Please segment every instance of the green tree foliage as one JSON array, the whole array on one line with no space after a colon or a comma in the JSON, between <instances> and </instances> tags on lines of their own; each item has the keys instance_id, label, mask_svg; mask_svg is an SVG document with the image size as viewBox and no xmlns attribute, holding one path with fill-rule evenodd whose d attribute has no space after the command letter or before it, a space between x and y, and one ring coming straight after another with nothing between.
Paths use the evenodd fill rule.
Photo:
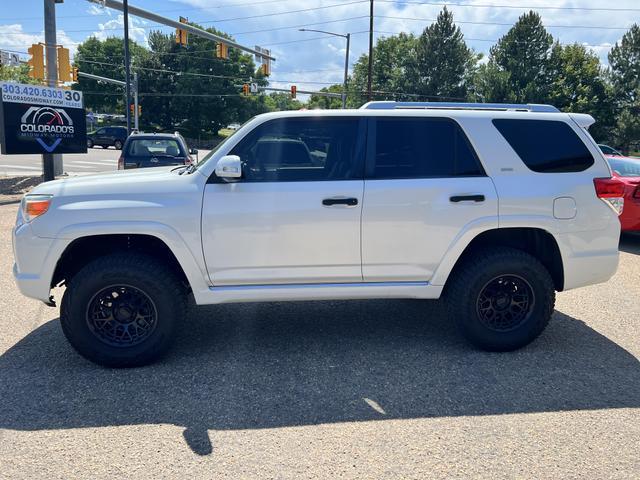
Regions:
<instances>
[{"instance_id":1,"label":"green tree foliage","mask_svg":"<svg viewBox=\"0 0 640 480\"><path fill-rule=\"evenodd\" d=\"M611 77L618 96L623 104L636 104L640 99L640 25L634 24L622 38L620 44L616 43L609 53L608 58L611 69Z\"/></svg>"},{"instance_id":2,"label":"green tree foliage","mask_svg":"<svg viewBox=\"0 0 640 480\"><path fill-rule=\"evenodd\" d=\"M425 97L449 97L454 100L463 100L467 97L469 81L475 69L479 56L466 46L461 29L455 25L452 13L445 7L439 14L435 23L425 28L423 32L418 38L415 46L416 50L415 55L410 55L413 92Z\"/></svg>"},{"instance_id":3,"label":"green tree foliage","mask_svg":"<svg viewBox=\"0 0 640 480\"><path fill-rule=\"evenodd\" d=\"M617 119L613 134L616 143L623 151L628 152L632 143L637 143L640 139L640 26L634 24L622 38L620 44L616 43L609 54L608 58L610 65L610 74L615 94L617 110Z\"/></svg>"},{"instance_id":4,"label":"green tree foliage","mask_svg":"<svg viewBox=\"0 0 640 480\"><path fill-rule=\"evenodd\" d=\"M514 25L490 50L490 59L502 70L509 73L509 83L516 101L521 102L544 103L547 98L552 80L549 71L549 65L551 49L553 38L544 27L540 16L535 12L531 11L522 15Z\"/></svg>"},{"instance_id":5,"label":"green tree foliage","mask_svg":"<svg viewBox=\"0 0 640 480\"><path fill-rule=\"evenodd\" d=\"M274 111L297 110L301 109L304 105L297 99L292 99L290 93L278 92L273 92L264 98L265 105L268 111Z\"/></svg>"},{"instance_id":6,"label":"green tree foliage","mask_svg":"<svg viewBox=\"0 0 640 480\"><path fill-rule=\"evenodd\" d=\"M556 42L552 49L549 64L549 73L553 81L550 86L548 97L548 102L566 112L588 113L599 119L590 132L597 138L606 138L614 122L613 112L612 91L605 78L605 74L600 65L598 57L584 46L577 44L563 46Z\"/></svg>"},{"instance_id":7,"label":"green tree foliage","mask_svg":"<svg viewBox=\"0 0 640 480\"><path fill-rule=\"evenodd\" d=\"M415 64L416 44L417 40L414 35L402 33L388 38L380 38L374 47L373 62L372 89L375 93L375 99L389 99L406 100L414 97L404 96L400 92L412 92L415 87L412 71ZM356 107L366 102L366 97L368 73L368 55L362 55L354 65L353 74L350 82L348 102L349 106Z\"/></svg>"},{"instance_id":8,"label":"green tree foliage","mask_svg":"<svg viewBox=\"0 0 640 480\"><path fill-rule=\"evenodd\" d=\"M25 64L13 67L0 65L0 81L9 81L26 84L31 84L40 83L33 79L29 75L29 66Z\"/></svg>"},{"instance_id":9,"label":"green tree foliage","mask_svg":"<svg viewBox=\"0 0 640 480\"><path fill-rule=\"evenodd\" d=\"M472 83L469 94L469 98L473 101L478 102L483 102L512 103L516 101L516 96L512 88L511 76L509 72L501 69L492 58L488 63L481 65L473 75Z\"/></svg>"},{"instance_id":10,"label":"green tree foliage","mask_svg":"<svg viewBox=\"0 0 640 480\"><path fill-rule=\"evenodd\" d=\"M342 108L342 99L335 97L329 97L317 95L312 95L309 100L307 106L310 109L338 109ZM335 93L342 94L343 89L343 85L339 84L335 85L331 85L330 87L325 87L320 89L320 92Z\"/></svg>"},{"instance_id":11,"label":"green tree foliage","mask_svg":"<svg viewBox=\"0 0 640 480\"><path fill-rule=\"evenodd\" d=\"M215 136L220 128L232 122L243 121L270 108L264 96L242 97L241 87L250 77L263 86L266 82L256 70L252 57L234 49L229 49L229 59L219 59L215 57L216 43L190 34L188 46L182 47L175 43L175 35L152 31L149 36L149 49L131 42L130 46L132 71L137 72L139 77L140 103L142 108L141 127L146 130L180 131L186 136L194 138L205 138ZM79 46L75 61L80 71L117 79L124 80L123 43L121 39L109 38L103 41L91 38ZM84 91L102 93L98 95L88 94L85 101L88 108L96 112L125 113L124 88L80 77L75 87ZM214 34L225 35L214 29L206 29Z\"/></svg>"}]
</instances>

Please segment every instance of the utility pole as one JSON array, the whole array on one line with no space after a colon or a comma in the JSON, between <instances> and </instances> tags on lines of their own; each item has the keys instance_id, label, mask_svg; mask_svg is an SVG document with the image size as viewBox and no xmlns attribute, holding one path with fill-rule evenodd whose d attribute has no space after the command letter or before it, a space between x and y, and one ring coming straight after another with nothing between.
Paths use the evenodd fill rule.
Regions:
<instances>
[{"instance_id":1,"label":"utility pole","mask_svg":"<svg viewBox=\"0 0 640 480\"><path fill-rule=\"evenodd\" d=\"M57 47L56 28L55 3L61 3L61 0L44 0L44 14L45 44L47 83L49 87L56 88L58 79L57 64ZM42 155L43 173L44 181L54 180L56 173L62 174L62 155L56 154L46 153Z\"/></svg>"},{"instance_id":2,"label":"utility pole","mask_svg":"<svg viewBox=\"0 0 640 480\"><path fill-rule=\"evenodd\" d=\"M131 134L131 114L130 110L131 100L131 89L130 66L129 43L129 27L128 4L128 0L123 0L124 28L124 50L125 72L126 109L127 136Z\"/></svg>"},{"instance_id":3,"label":"utility pole","mask_svg":"<svg viewBox=\"0 0 640 480\"><path fill-rule=\"evenodd\" d=\"M139 91L138 84L138 73L134 71L133 78L133 88L134 110L134 128L137 132L139 129L139 104L138 99L139 99L138 95Z\"/></svg>"},{"instance_id":4,"label":"utility pole","mask_svg":"<svg viewBox=\"0 0 640 480\"><path fill-rule=\"evenodd\" d=\"M373 62L373 40L374 18L374 0L370 0L370 15L369 38L368 70L367 93L368 101L372 101L372 84Z\"/></svg>"}]
</instances>

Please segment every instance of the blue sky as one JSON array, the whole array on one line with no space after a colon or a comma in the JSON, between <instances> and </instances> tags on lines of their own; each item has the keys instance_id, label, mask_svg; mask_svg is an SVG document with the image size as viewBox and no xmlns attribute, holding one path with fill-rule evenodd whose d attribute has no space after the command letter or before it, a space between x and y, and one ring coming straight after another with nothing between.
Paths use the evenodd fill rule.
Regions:
<instances>
[{"instance_id":1,"label":"blue sky","mask_svg":"<svg viewBox=\"0 0 640 480\"><path fill-rule=\"evenodd\" d=\"M270 80L272 84L285 87L295 83L300 89L315 90L332 83L341 83L345 44L344 39L297 31L302 26L342 33L353 32L351 64L367 49L369 0L130 0L131 4L176 19L181 15L200 23L231 33L239 43L252 47L258 45L270 48L277 59ZM470 46L479 52L487 53L493 42L506 32L519 15L531 8L538 10L550 32L563 43L577 42L587 44L606 62L606 55L611 47L634 21L640 23L640 0L456 0L451 2L440 0L376 0L375 7L377 17L375 23L376 38L403 31L418 33L433 21L445 2L453 12ZM57 6L58 42L73 49L80 42L93 35L103 38L122 35L123 18L119 12L102 8L85 0L67 0ZM43 0L0 1L0 48L25 52L30 44L43 40ZM173 31L166 27L159 27L154 23L131 17L131 37L143 44L150 30Z\"/></svg>"}]
</instances>

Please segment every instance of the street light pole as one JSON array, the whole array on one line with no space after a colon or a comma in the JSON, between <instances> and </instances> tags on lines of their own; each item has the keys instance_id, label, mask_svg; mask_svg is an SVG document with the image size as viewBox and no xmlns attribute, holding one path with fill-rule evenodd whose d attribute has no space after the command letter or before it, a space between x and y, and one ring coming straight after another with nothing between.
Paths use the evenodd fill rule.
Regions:
<instances>
[{"instance_id":1,"label":"street light pole","mask_svg":"<svg viewBox=\"0 0 640 480\"><path fill-rule=\"evenodd\" d=\"M308 29L302 28L298 31L308 32L312 32L323 33L329 35L345 38L346 40L346 48L345 63L344 76L342 98L342 108L346 109L347 97L348 78L349 62L350 39L351 33L342 34L320 30L312 29Z\"/></svg>"}]
</instances>

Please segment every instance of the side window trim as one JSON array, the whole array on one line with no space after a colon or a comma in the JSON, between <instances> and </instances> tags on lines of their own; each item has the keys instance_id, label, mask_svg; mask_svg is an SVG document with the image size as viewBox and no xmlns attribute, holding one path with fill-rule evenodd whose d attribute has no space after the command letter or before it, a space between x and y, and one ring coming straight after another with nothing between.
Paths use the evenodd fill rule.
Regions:
<instances>
[{"instance_id":1,"label":"side window trim","mask_svg":"<svg viewBox=\"0 0 640 480\"><path fill-rule=\"evenodd\" d=\"M368 128L367 117L337 116L332 117L318 117L331 119L340 118L357 118L358 122L357 129L357 137L354 149L354 154L355 160L354 167L357 173L354 178L344 179L304 180L293 180L295 181L278 180L255 182L246 181L244 177L236 180L228 181L217 177L214 170L207 180L207 184L248 183L292 183L296 182L301 183L339 181L360 181L364 180L365 161L367 146L367 140L370 136L367 132ZM229 153L246 141L251 141L258 129L271 123L292 117L283 117L274 119L268 120L258 125L235 144L229 151ZM298 117L301 118L315 118L313 117Z\"/></svg>"},{"instance_id":2,"label":"side window trim","mask_svg":"<svg viewBox=\"0 0 640 480\"><path fill-rule=\"evenodd\" d=\"M486 171L467 135L464 131L461 126L454 118L446 117L431 117L419 116L415 117L391 116L377 116L373 117L368 117L368 124L367 145L365 175L365 180L369 181L384 180L426 179L439 178L470 178L487 177ZM472 175L457 175L457 174L445 176L441 175L425 176L394 177L392 178L375 178L376 146L377 124L379 119L388 119L386 118L405 119L413 119L450 122L454 124L455 128L455 139L459 137L467 146L473 157L475 163L480 173ZM454 170L458 172L458 142L454 142Z\"/></svg>"}]
</instances>

